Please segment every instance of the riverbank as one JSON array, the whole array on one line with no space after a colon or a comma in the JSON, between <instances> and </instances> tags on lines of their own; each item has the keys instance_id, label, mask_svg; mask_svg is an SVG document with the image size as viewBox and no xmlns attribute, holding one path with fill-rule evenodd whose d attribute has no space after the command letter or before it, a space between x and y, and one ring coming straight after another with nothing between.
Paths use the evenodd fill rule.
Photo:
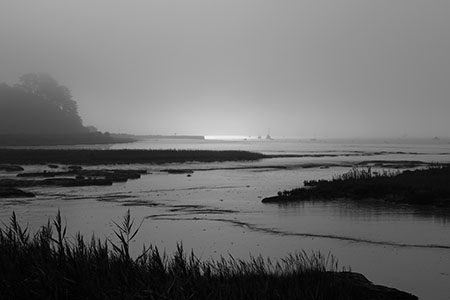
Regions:
<instances>
[{"instance_id":1,"label":"riverbank","mask_svg":"<svg viewBox=\"0 0 450 300\"><path fill-rule=\"evenodd\" d=\"M450 182L450 165L438 165L429 167L422 169L401 171L387 171L381 172L373 171L370 167L365 169L360 169L354 168L350 171L342 175L336 176L331 180L313 180L304 182L304 187L294 189L287 191L278 192L277 196L269 197L262 200L263 203L276 203L319 199L323 200L332 199L351 199L355 200L368 199L381 199L389 202L415 204L432 205L450 205L450 187L447 182Z\"/></svg>"},{"instance_id":2,"label":"riverbank","mask_svg":"<svg viewBox=\"0 0 450 300\"><path fill-rule=\"evenodd\" d=\"M102 241L96 238L87 243L82 235L78 235L74 238L66 237L66 227L59 214L32 235L27 228L21 227L15 215L11 217L9 225L4 225L0 233L0 261L2 265L0 276L0 295L2 299L98 299L100 294L102 298L113 299L289 299L406 299L418 299L413 295L390 288L374 285L361 274L338 270L336 259L330 256L324 256L317 252L309 254L302 252L289 256L275 264L260 257L252 258L248 261L231 258L227 259L202 261L192 253L187 256L181 245L173 255L161 254L157 247L149 246L136 258L130 256L130 243L139 231L128 211L121 223L116 225L114 240Z\"/></svg>"},{"instance_id":3,"label":"riverbank","mask_svg":"<svg viewBox=\"0 0 450 300\"><path fill-rule=\"evenodd\" d=\"M72 149L68 150L52 149L0 149L0 164L16 164L20 165L41 164L76 164L85 165L130 164L142 164L146 163L159 164L167 163L202 162L244 161L251 161L265 158L265 155L259 153L244 151L223 151L201 150L100 150L86 150Z\"/></svg>"}]
</instances>

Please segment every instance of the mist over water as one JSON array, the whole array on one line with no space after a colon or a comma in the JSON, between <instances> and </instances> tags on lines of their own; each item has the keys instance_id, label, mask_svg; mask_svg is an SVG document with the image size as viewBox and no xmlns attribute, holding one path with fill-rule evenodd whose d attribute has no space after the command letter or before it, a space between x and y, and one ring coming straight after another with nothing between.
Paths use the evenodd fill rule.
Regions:
<instances>
[{"instance_id":1,"label":"mist over water","mask_svg":"<svg viewBox=\"0 0 450 300\"><path fill-rule=\"evenodd\" d=\"M43 0L37 4L25 1L5 0L0 5L0 34L2 41L0 48L0 83L14 84L24 74L40 72L48 73L71 91L85 125L93 125L103 132L142 134L259 135L265 136L270 128L271 135L307 138L370 137L421 137L448 136L449 86L450 67L449 63L450 41L448 37L450 4L446 1L425 2L420 0L393 1L320 1L290 0L282 2L229 0L218 3L202 0L166 2L162 0L134 3L102 0L65 3L54 0Z\"/></svg>"}]
</instances>

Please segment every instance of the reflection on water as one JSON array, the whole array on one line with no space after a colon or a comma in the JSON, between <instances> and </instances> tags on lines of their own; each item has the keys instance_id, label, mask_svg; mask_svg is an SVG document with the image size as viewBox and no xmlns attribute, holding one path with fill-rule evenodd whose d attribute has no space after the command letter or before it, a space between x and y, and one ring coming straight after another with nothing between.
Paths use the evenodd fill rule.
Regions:
<instances>
[{"instance_id":1,"label":"reflection on water","mask_svg":"<svg viewBox=\"0 0 450 300\"><path fill-rule=\"evenodd\" d=\"M421 206L399 205L386 203L381 201L342 201L318 202L305 202L279 206L280 219L278 221L282 228L294 231L298 231L302 226L310 226L309 233L319 234L361 242L408 247L424 247L450 249L449 228L450 213L449 209L435 208L429 208Z\"/></svg>"},{"instance_id":2,"label":"reflection on water","mask_svg":"<svg viewBox=\"0 0 450 300\"><path fill-rule=\"evenodd\" d=\"M238 141L217 142L205 141L151 141L128 145L114 145L113 147L126 147L188 149L234 149L258 151L269 153L348 153L359 154L352 156L334 156L272 159L255 162L245 162L172 164L163 166L142 165L129 167L144 168L150 173L137 180L100 187L54 188L32 188L38 195L36 199L0 201L0 221L6 222L14 210L20 221L29 223L32 229L43 224L60 209L68 224L68 231L73 236L77 230L89 236L94 232L99 237L114 238L112 232L113 221L118 221L128 208L137 220L144 220L140 233L134 242L133 251L140 252L143 243L151 243L172 252L181 240L185 248L192 249L204 259L231 254L235 257L248 258L250 254L279 258L298 250L319 250L325 253L331 252L339 258L341 266L351 266L353 270L363 273L375 283L394 287L414 293L424 299L448 299L450 292L448 285L450 281L450 209L407 205L394 205L380 201L320 201L278 205L261 203L261 198L276 194L280 190L301 186L304 180L327 178L349 170L343 163L364 160L397 160L450 161L450 155L446 155L448 145L371 144L301 143L297 141L276 141ZM190 178L182 174L168 174L159 170L170 167L196 169ZM326 168L313 167L304 169L302 163L337 164ZM375 151L385 151L381 154L370 155ZM30 170L43 168L31 165ZM396 150L397 154L385 154ZM274 168L270 166L284 166L284 168Z\"/></svg>"}]
</instances>

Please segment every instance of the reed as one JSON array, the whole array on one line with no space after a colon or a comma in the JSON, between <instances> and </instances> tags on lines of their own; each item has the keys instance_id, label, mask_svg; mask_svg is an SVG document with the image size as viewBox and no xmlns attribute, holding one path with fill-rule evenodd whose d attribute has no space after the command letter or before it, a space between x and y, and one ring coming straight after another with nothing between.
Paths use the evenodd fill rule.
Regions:
<instances>
[{"instance_id":1,"label":"reed","mask_svg":"<svg viewBox=\"0 0 450 300\"><path fill-rule=\"evenodd\" d=\"M444 164L434 164L425 168L405 171L391 170L373 171L370 167L363 169L354 168L343 174L334 176L331 180L312 180L304 182L304 187L288 190L278 192L278 196L263 199L264 203L310 200L318 199L322 200L331 199L351 199L355 200L368 199L381 199L386 201L404 203L426 205L437 205L446 206L450 205L450 184L450 165Z\"/></svg>"},{"instance_id":2,"label":"reed","mask_svg":"<svg viewBox=\"0 0 450 300\"><path fill-rule=\"evenodd\" d=\"M7 299L361 299L364 291L339 275L337 261L332 255L323 255L318 252L307 253L302 251L275 262L258 256L246 261L232 257L205 261L201 260L193 253L187 254L180 243L174 254L170 256L159 251L155 246L144 247L142 253L136 257L131 257L129 250L130 242L138 233L140 225L135 224L128 211L125 215L122 224L116 224L115 233L117 240L101 240L94 237L87 241L80 233L69 239L66 234L66 226L63 222L60 213L32 234L28 227L22 227L13 212L9 224L4 224L0 231L0 299Z\"/></svg>"}]
</instances>

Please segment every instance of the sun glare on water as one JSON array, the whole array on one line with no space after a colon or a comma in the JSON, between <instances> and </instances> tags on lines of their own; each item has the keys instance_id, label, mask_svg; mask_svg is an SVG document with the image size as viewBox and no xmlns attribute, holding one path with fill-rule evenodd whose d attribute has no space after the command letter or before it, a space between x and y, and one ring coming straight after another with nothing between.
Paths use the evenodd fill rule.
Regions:
<instances>
[{"instance_id":1,"label":"sun glare on water","mask_svg":"<svg viewBox=\"0 0 450 300\"><path fill-rule=\"evenodd\" d=\"M257 137L253 136L235 135L208 135L204 137L207 140L242 140L257 139Z\"/></svg>"}]
</instances>

